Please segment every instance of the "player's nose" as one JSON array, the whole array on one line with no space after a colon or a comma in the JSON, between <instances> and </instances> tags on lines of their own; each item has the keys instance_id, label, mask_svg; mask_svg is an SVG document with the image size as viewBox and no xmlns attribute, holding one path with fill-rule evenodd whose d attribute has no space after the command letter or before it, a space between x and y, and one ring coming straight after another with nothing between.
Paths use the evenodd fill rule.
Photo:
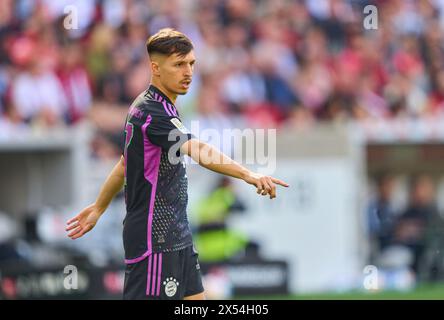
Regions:
<instances>
[{"instance_id":1,"label":"player's nose","mask_svg":"<svg viewBox=\"0 0 444 320\"><path fill-rule=\"evenodd\" d=\"M184 73L184 77L191 78L191 77L193 73L193 71L192 66L188 65L185 69Z\"/></svg>"}]
</instances>

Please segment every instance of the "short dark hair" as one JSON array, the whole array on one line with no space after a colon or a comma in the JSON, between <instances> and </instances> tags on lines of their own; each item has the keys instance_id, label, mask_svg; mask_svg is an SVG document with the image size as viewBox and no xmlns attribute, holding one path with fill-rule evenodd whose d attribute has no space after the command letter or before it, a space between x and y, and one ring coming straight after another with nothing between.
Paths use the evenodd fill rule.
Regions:
<instances>
[{"instance_id":1,"label":"short dark hair","mask_svg":"<svg viewBox=\"0 0 444 320\"><path fill-rule=\"evenodd\" d=\"M171 28L165 28L160 30L149 38L146 43L147 52L150 56L154 53L156 53L169 56L176 53L180 56L184 56L190 52L193 49L193 45L190 39L182 33Z\"/></svg>"}]
</instances>

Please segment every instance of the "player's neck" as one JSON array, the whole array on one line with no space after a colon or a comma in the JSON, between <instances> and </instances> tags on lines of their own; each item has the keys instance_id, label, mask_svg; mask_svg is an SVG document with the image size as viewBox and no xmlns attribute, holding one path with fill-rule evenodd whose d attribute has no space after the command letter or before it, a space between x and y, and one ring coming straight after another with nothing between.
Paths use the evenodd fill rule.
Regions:
<instances>
[{"instance_id":1,"label":"player's neck","mask_svg":"<svg viewBox=\"0 0 444 320\"><path fill-rule=\"evenodd\" d=\"M166 89L162 84L157 81L153 79L151 82L151 84L161 91L162 94L169 98L170 102L171 101L174 105L177 97L177 94L175 94Z\"/></svg>"}]
</instances>

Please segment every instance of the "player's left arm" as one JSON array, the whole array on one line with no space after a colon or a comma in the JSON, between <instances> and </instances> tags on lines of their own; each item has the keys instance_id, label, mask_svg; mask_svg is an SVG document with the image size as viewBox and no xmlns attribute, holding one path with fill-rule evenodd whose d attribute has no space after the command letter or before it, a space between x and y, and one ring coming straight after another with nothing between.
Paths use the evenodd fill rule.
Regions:
<instances>
[{"instance_id":1,"label":"player's left arm","mask_svg":"<svg viewBox=\"0 0 444 320\"><path fill-rule=\"evenodd\" d=\"M215 172L243 180L248 183L254 185L257 189L257 193L265 196L265 195L269 194L271 199L276 198L276 184L286 187L290 187L287 183L279 179L253 172L244 167L214 147L197 139L190 139L181 146L180 150L183 154L187 154L195 161L204 167Z\"/></svg>"},{"instance_id":2,"label":"player's left arm","mask_svg":"<svg viewBox=\"0 0 444 320\"><path fill-rule=\"evenodd\" d=\"M123 155L117 164L116 164L103 185L95 202L84 209L77 215L73 218L67 221L67 226L65 230L70 233L67 235L72 239L76 239L81 237L92 229L93 229L99 219L106 210L113 199L124 186L125 162Z\"/></svg>"}]
</instances>

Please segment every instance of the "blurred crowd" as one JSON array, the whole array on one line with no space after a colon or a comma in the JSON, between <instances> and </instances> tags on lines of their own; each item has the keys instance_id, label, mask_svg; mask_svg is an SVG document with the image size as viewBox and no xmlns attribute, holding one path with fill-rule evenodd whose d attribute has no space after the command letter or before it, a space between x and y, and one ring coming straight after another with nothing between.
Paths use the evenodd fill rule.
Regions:
<instances>
[{"instance_id":1,"label":"blurred crowd","mask_svg":"<svg viewBox=\"0 0 444 320\"><path fill-rule=\"evenodd\" d=\"M147 87L150 77L145 46L146 39L162 27L173 27L187 34L194 42L198 59L192 90L187 97L179 99L184 115L193 118L211 119L241 117L248 125L267 127L304 127L320 121L336 121L403 118L435 118L444 112L444 0L392 0L388 1L330 0L168 0L1 0L0 5L0 132L16 126L39 127L68 126L88 118L100 132L92 144L97 156L106 157L120 153L115 146L122 143L123 121L130 102ZM378 8L377 29L365 30L363 7L372 3Z\"/></svg>"},{"instance_id":2,"label":"blurred crowd","mask_svg":"<svg viewBox=\"0 0 444 320\"><path fill-rule=\"evenodd\" d=\"M374 177L375 191L368 208L368 219L369 233L372 245L371 249L370 262L389 270L401 270L405 268L411 270L418 281L442 281L444 277L444 222L443 209L439 202L440 184L430 174L420 174L403 179L402 176L386 172ZM400 196L404 188L404 197Z\"/></svg>"}]
</instances>

